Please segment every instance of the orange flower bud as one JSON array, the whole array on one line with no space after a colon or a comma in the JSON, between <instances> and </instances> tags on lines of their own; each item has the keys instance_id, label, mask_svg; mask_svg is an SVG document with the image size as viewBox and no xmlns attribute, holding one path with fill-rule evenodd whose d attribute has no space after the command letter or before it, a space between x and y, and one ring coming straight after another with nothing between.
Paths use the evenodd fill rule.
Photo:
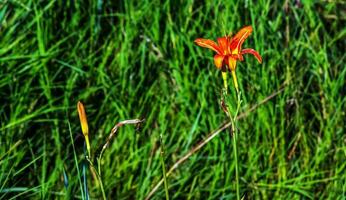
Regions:
<instances>
[{"instance_id":1,"label":"orange flower bud","mask_svg":"<svg viewBox=\"0 0 346 200\"><path fill-rule=\"evenodd\" d=\"M86 115L84 107L84 105L79 101L77 105L78 113L79 114L80 122L82 130L84 136L87 136L88 134L88 124Z\"/></svg>"},{"instance_id":2,"label":"orange flower bud","mask_svg":"<svg viewBox=\"0 0 346 200\"><path fill-rule=\"evenodd\" d=\"M85 138L86 145L89 158L91 155L91 151L88 133L89 133L88 126L87 118L86 115L84 107L84 105L79 101L77 105L78 115L79 113L80 122L83 134Z\"/></svg>"}]
</instances>

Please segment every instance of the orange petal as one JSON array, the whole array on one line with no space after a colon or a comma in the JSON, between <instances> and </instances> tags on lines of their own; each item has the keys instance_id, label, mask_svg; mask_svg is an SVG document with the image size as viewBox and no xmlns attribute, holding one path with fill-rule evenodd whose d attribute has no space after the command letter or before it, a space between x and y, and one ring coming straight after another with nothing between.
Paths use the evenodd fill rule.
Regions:
<instances>
[{"instance_id":1,"label":"orange petal","mask_svg":"<svg viewBox=\"0 0 346 200\"><path fill-rule=\"evenodd\" d=\"M233 54L238 54L240 51L243 43L252 32L252 27L250 26L245 26L247 27L243 27L232 39L230 43L230 49L231 49Z\"/></svg>"},{"instance_id":2,"label":"orange petal","mask_svg":"<svg viewBox=\"0 0 346 200\"><path fill-rule=\"evenodd\" d=\"M234 57L229 56L228 59L228 66L230 71L235 71L236 67L236 59L232 58Z\"/></svg>"},{"instance_id":3,"label":"orange petal","mask_svg":"<svg viewBox=\"0 0 346 200\"><path fill-rule=\"evenodd\" d=\"M223 65L223 63L225 56L217 54L217 55L214 56L214 63L219 70Z\"/></svg>"},{"instance_id":4,"label":"orange petal","mask_svg":"<svg viewBox=\"0 0 346 200\"><path fill-rule=\"evenodd\" d=\"M245 60L244 59L242 55L243 54L238 54L238 59L241 61Z\"/></svg>"},{"instance_id":5,"label":"orange petal","mask_svg":"<svg viewBox=\"0 0 346 200\"><path fill-rule=\"evenodd\" d=\"M197 45L198 45L202 47L208 48L211 49L219 54L221 54L222 53L220 48L219 47L214 41L207 39L205 39L199 38L194 41Z\"/></svg>"},{"instance_id":6,"label":"orange petal","mask_svg":"<svg viewBox=\"0 0 346 200\"><path fill-rule=\"evenodd\" d=\"M255 56L259 63L262 63L262 58L257 51L256 51L252 49L243 49L241 52L241 54L251 54Z\"/></svg>"},{"instance_id":7,"label":"orange petal","mask_svg":"<svg viewBox=\"0 0 346 200\"><path fill-rule=\"evenodd\" d=\"M229 56L236 60L238 60L243 61L244 59L242 55L243 54L233 54L229 55Z\"/></svg>"},{"instance_id":8,"label":"orange petal","mask_svg":"<svg viewBox=\"0 0 346 200\"><path fill-rule=\"evenodd\" d=\"M223 55L229 54L229 37L227 36L223 37L217 39L218 43L218 45L220 49L221 50Z\"/></svg>"}]
</instances>

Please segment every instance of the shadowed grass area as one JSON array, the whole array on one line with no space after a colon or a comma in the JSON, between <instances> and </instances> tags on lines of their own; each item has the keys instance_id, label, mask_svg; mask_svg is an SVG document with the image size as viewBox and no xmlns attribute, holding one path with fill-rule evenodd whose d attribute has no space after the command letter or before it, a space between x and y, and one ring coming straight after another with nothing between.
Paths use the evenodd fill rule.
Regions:
<instances>
[{"instance_id":1,"label":"shadowed grass area","mask_svg":"<svg viewBox=\"0 0 346 200\"><path fill-rule=\"evenodd\" d=\"M130 125L122 127L105 152L101 164L103 185L108 199L144 199L162 176L162 167L160 161L160 137L162 133L165 152L164 163L168 169L212 131L220 127L227 119L220 106L222 82L221 74L213 64L212 53L198 47L192 42L198 37L214 39L229 33L234 33L246 25L252 25L254 32L243 45L259 51L263 58L263 64L258 64L254 57L244 55L246 62L238 63L237 72L243 99L241 113L284 86L283 92L238 121L238 152L240 183L240 194L248 199L343 199L346 194L346 140L345 129L346 89L345 85L346 5L343 1L322 1L315 3L292 1L281 3L274 1L168 1L71 1L5 0L0 3L0 142L0 199L30 198L37 199L58 199L85 198L83 176L87 178L89 196L93 199L102 199L101 191L86 164L83 147L84 140L79 123L76 104L79 100L84 103L88 119L92 154L97 154L115 123L127 119L146 118L139 131ZM235 199L235 183L232 146L232 140L228 131L224 131L186 161L167 178L170 199ZM153 199L165 199L165 190L163 186L154 194Z\"/></svg>"}]
</instances>

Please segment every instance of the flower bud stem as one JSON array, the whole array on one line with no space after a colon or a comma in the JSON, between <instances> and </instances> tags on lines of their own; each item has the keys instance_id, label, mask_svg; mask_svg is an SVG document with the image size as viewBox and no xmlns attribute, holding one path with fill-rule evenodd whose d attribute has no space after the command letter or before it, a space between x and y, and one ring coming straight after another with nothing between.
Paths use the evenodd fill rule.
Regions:
<instances>
[{"instance_id":1,"label":"flower bud stem","mask_svg":"<svg viewBox=\"0 0 346 200\"><path fill-rule=\"evenodd\" d=\"M227 79L227 72L223 72L222 70L223 84L224 82L224 89L227 95L228 86Z\"/></svg>"},{"instance_id":2,"label":"flower bud stem","mask_svg":"<svg viewBox=\"0 0 346 200\"><path fill-rule=\"evenodd\" d=\"M91 151L89 139L88 135L85 135L86 148L87 148L89 158L91 159Z\"/></svg>"},{"instance_id":3,"label":"flower bud stem","mask_svg":"<svg viewBox=\"0 0 346 200\"><path fill-rule=\"evenodd\" d=\"M237 78L235 70L233 70L231 71L234 84L235 90L236 88L237 96L239 94L239 90Z\"/></svg>"}]
</instances>

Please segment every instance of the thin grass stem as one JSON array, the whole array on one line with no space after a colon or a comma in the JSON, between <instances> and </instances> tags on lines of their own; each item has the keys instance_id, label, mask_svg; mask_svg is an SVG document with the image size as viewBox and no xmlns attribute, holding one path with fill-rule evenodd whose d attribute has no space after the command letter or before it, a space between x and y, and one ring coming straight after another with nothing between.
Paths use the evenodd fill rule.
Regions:
<instances>
[{"instance_id":1,"label":"thin grass stem","mask_svg":"<svg viewBox=\"0 0 346 200\"><path fill-rule=\"evenodd\" d=\"M100 175L97 171L93 164L89 158L87 158L87 160L89 164L89 165L95 174L96 174L97 180L99 184L102 194L103 200L106 200L107 199L106 196L102 180Z\"/></svg>"},{"instance_id":2,"label":"thin grass stem","mask_svg":"<svg viewBox=\"0 0 346 200\"><path fill-rule=\"evenodd\" d=\"M166 172L164 160L164 149L162 135L160 135L160 141L161 147L160 158L162 169L164 184L165 190L166 200L169 200L168 183L167 184Z\"/></svg>"},{"instance_id":3,"label":"thin grass stem","mask_svg":"<svg viewBox=\"0 0 346 200\"><path fill-rule=\"evenodd\" d=\"M81 178L79 177L81 177L79 168L78 163L78 161L75 147L72 135L72 132L71 127L69 121L67 121L70 135L70 137L73 149L73 152L75 164L77 171L78 179L80 187L81 195L82 199L84 200L84 192Z\"/></svg>"}]
</instances>

